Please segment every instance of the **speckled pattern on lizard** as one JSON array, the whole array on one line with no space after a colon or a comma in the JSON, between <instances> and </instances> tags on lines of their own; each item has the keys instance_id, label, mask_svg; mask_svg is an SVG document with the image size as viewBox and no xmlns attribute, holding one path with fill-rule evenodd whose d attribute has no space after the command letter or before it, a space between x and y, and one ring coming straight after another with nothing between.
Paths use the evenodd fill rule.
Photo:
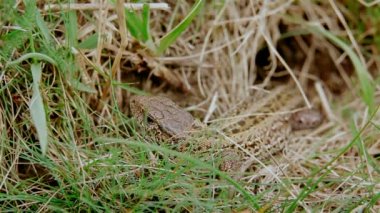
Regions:
<instances>
[{"instance_id":1,"label":"speckled pattern on lizard","mask_svg":"<svg viewBox=\"0 0 380 213\"><path fill-rule=\"evenodd\" d=\"M287 84L278 86L268 91L256 91L250 96L240 103L225 116L212 124L206 128L219 130L219 136L213 135L207 138L187 140L186 138L193 130L194 124L196 121L192 116L169 99L164 97L134 96L131 100L130 105L132 114L142 124L143 124L160 136L160 140L167 141L180 141L179 151L194 152L218 152L222 159L220 169L224 171L238 171L242 172L250 166L244 162L250 162L253 158L260 159L264 159L279 151L288 143L292 141L292 133L299 130L314 128L318 126L322 120L322 115L318 110L310 109L296 110L302 108L303 98L293 84ZM143 123L143 117L148 118Z\"/></svg>"}]
</instances>

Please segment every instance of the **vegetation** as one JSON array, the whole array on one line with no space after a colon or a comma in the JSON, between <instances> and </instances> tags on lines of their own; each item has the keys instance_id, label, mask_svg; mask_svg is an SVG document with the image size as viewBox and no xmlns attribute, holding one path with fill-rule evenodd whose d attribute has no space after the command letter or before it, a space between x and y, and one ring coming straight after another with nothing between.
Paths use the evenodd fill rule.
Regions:
<instances>
[{"instance_id":1,"label":"vegetation","mask_svg":"<svg viewBox=\"0 0 380 213\"><path fill-rule=\"evenodd\" d=\"M0 198L1 208L3 212L24 211L124 211L165 211L214 212L218 211L249 212L260 211L349 212L353 211L376 212L380 209L380 163L380 129L379 97L380 6L375 2L342 0L338 1L178 1L156 4L146 1L140 10L134 4L125 6L122 1L109 1L101 3L72 3L61 1L3 0L0 6ZM322 126L296 139L296 144L288 143L280 155L262 162L247 179L237 180L215 167L218 159L204 161L197 155L175 151L174 145L157 141L130 116L128 102L133 94L166 95L206 123L212 123L258 88L283 83L288 80L298 82L309 100L305 105L321 106L326 116ZM204 137L199 135L188 139L195 142Z\"/></svg>"}]
</instances>

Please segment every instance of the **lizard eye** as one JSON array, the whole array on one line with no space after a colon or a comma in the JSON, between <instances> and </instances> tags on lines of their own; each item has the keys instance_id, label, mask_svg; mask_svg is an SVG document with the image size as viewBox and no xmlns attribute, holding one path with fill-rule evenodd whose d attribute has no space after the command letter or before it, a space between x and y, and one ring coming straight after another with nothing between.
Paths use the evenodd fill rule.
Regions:
<instances>
[{"instance_id":1,"label":"lizard eye","mask_svg":"<svg viewBox=\"0 0 380 213\"><path fill-rule=\"evenodd\" d=\"M146 119L147 119L147 123L154 123L154 120L149 116L147 116Z\"/></svg>"}]
</instances>

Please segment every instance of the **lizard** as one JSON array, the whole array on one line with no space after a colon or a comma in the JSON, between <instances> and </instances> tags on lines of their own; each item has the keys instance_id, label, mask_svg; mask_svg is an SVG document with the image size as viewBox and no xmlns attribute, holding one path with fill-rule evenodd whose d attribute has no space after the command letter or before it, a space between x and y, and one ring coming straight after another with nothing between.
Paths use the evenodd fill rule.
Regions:
<instances>
[{"instance_id":1,"label":"lizard","mask_svg":"<svg viewBox=\"0 0 380 213\"><path fill-rule=\"evenodd\" d=\"M264 159L279 151L291 140L293 132L306 129L315 128L321 124L323 117L320 111L313 109L306 109L296 110L302 105L303 100L295 88L294 84L284 84L276 87L268 91L256 91L239 104L222 118L215 121L210 126L220 130L221 137L211 137L189 142L186 138L196 129L204 128L191 114L180 107L168 98L159 96L133 96L130 101L130 107L132 115L136 118L139 123L145 125L149 130L153 131L160 140L167 141L174 143L180 141L188 141L179 146L178 151L197 152L208 152L212 150L219 152L223 160L219 168L223 171L238 171L242 172L250 166L250 163L242 164L253 158L260 159Z\"/></svg>"}]
</instances>

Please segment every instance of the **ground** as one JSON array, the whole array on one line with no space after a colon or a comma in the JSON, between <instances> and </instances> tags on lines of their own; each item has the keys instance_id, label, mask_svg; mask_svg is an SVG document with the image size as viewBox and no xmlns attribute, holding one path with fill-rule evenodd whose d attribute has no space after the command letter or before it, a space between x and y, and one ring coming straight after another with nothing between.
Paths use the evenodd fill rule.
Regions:
<instances>
[{"instance_id":1,"label":"ground","mask_svg":"<svg viewBox=\"0 0 380 213\"><path fill-rule=\"evenodd\" d=\"M357 1L206 1L168 1L149 10L124 11L120 1L105 9L106 1L91 4L81 1L68 7L65 2L23 1L4 0L0 7L0 155L1 159L0 202L2 211L130 211L237 212L295 211L306 212L378 212L380 208L380 167L380 135L379 90L380 10L377 2ZM324 124L300 138L301 143L289 144L275 158L262 161L249 178L236 180L230 174L220 171L213 160L203 160L197 154L179 152L170 144L155 140L152 132L143 128L130 114L129 99L136 94L162 95L168 97L206 125L206 129L257 90L270 88L288 82L298 82L306 96L305 106L309 104L321 110L325 115ZM192 142L215 136L215 131L210 129L187 139ZM185 19L189 24L179 25Z\"/></svg>"}]
</instances>

